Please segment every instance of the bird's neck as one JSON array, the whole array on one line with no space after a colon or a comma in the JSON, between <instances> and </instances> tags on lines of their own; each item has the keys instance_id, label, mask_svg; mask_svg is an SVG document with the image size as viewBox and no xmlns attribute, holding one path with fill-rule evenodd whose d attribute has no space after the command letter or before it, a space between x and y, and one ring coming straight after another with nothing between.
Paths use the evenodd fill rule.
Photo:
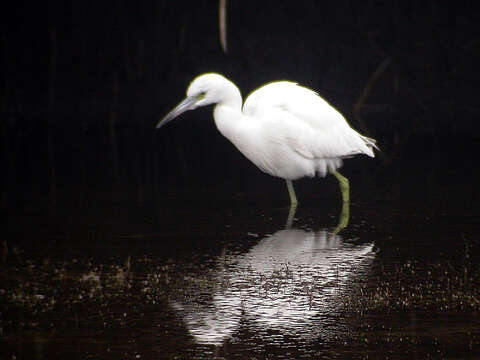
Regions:
<instances>
[{"instance_id":1,"label":"bird's neck","mask_svg":"<svg viewBox=\"0 0 480 360\"><path fill-rule=\"evenodd\" d=\"M240 91L232 82L229 81L224 83L221 92L220 99L214 109L214 117L217 128L222 134L238 147L237 143L239 139L244 137L244 131L246 123L246 119L242 112L242 99Z\"/></svg>"},{"instance_id":2,"label":"bird's neck","mask_svg":"<svg viewBox=\"0 0 480 360\"><path fill-rule=\"evenodd\" d=\"M213 112L215 123L219 131L224 135L228 137L226 133L235 126L235 121L241 121L240 116L241 118L241 107L234 107L228 104L222 103L218 103L214 108Z\"/></svg>"},{"instance_id":3,"label":"bird's neck","mask_svg":"<svg viewBox=\"0 0 480 360\"><path fill-rule=\"evenodd\" d=\"M232 106L231 104L220 103L215 106L214 111L214 115L215 123L220 133L234 143L237 138L242 135L242 130L245 126L245 120L241 110L241 104L236 104L236 106Z\"/></svg>"},{"instance_id":4,"label":"bird's neck","mask_svg":"<svg viewBox=\"0 0 480 360\"><path fill-rule=\"evenodd\" d=\"M217 106L222 106L230 108L234 111L241 112L242 104L242 97L240 91L236 85L229 81L226 81L222 86L219 92L219 101L217 102Z\"/></svg>"},{"instance_id":5,"label":"bird's neck","mask_svg":"<svg viewBox=\"0 0 480 360\"><path fill-rule=\"evenodd\" d=\"M220 103L214 108L214 117L216 125L221 134L225 137L245 156L261 168L261 164L257 162L258 157L258 153L261 149L262 143L258 141L261 130L261 126L260 122L242 113L240 106L233 107Z\"/></svg>"}]
</instances>

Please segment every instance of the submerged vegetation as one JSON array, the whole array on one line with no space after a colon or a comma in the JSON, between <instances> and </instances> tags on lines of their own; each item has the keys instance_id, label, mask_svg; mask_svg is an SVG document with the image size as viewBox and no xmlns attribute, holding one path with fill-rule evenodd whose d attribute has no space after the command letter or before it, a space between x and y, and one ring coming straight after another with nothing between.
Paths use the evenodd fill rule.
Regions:
<instances>
[{"instance_id":1,"label":"submerged vegetation","mask_svg":"<svg viewBox=\"0 0 480 360\"><path fill-rule=\"evenodd\" d=\"M369 284L357 284L353 291L355 295L345 298L347 310L360 314L367 313L414 312L480 311L480 274L474 266L461 266L448 261L440 261L432 263L422 263L410 261L400 263L394 263L387 267L382 265L376 276L369 279Z\"/></svg>"},{"instance_id":2,"label":"submerged vegetation","mask_svg":"<svg viewBox=\"0 0 480 360\"><path fill-rule=\"evenodd\" d=\"M145 257L133 260L129 258L122 264L99 264L92 260L78 260L60 261L45 259L39 261L25 260L8 261L2 265L0 296L0 327L3 333L35 328L52 328L92 326L102 328L114 328L129 325L157 307L169 306L169 300L173 297L179 298L198 287L230 287L229 281L217 282L208 276L207 268L171 263L161 263L151 258ZM424 264L407 261L402 263L393 263L388 266L382 265L367 282L356 281L346 295L339 299L342 312L354 315L421 312L480 312L480 273L471 266L461 266L447 261ZM252 280L265 288L270 284L284 281L284 270L258 277L257 273ZM307 284L309 288L314 288L316 284Z\"/></svg>"}]
</instances>

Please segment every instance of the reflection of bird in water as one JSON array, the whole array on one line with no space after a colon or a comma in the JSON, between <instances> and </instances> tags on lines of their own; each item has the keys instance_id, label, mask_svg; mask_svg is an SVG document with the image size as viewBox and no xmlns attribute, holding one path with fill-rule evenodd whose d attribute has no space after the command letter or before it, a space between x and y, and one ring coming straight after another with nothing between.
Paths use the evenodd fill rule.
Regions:
<instances>
[{"instance_id":1,"label":"reflection of bird in water","mask_svg":"<svg viewBox=\"0 0 480 360\"><path fill-rule=\"evenodd\" d=\"M363 136L351 128L343 116L316 93L309 89L288 81L272 82L258 89L249 95L242 107L242 99L239 89L230 81L219 74L209 73L195 78L187 90L187 97L158 123L159 128L184 112L202 106L215 104L214 117L218 130L235 145L237 149L265 173L285 179L292 206L298 203L291 181L304 177L323 176L330 172L338 179L344 204L349 201L349 181L336 170L341 167L343 159L360 154L364 154L374 158L373 148L377 148L374 139Z\"/></svg>"},{"instance_id":2,"label":"reflection of bird in water","mask_svg":"<svg viewBox=\"0 0 480 360\"><path fill-rule=\"evenodd\" d=\"M203 280L204 288L195 287L195 292L172 303L173 308L178 312L196 342L221 345L233 335L242 323L252 327L256 333L267 333L271 330L278 330L285 334L311 339L318 336L328 337L332 329L326 329L328 320L333 318L338 308L338 298L347 293L349 283L367 269L374 254L373 243L356 245L343 241L340 235L323 230L317 232L294 229L279 230L271 236L266 237L244 254L219 259L219 265L207 283ZM331 323L327 326L337 326Z\"/></svg>"}]
</instances>

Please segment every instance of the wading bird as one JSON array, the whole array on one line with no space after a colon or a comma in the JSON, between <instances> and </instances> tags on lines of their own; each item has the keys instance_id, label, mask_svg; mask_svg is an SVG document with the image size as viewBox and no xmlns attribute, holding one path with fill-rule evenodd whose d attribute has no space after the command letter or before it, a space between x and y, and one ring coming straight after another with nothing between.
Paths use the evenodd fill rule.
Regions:
<instances>
[{"instance_id":1,"label":"wading bird","mask_svg":"<svg viewBox=\"0 0 480 360\"><path fill-rule=\"evenodd\" d=\"M344 117L334 108L314 91L288 81L272 82L261 87L249 95L242 106L242 96L236 85L221 75L213 72L197 76L187 88L186 98L157 123L157 130L184 112L198 107L215 104L213 115L218 130L235 145L237 149L265 173L285 179L292 206L298 203L291 181L307 176L312 177L316 175L324 177L330 172L338 179L344 204L349 202L349 181L336 170L342 166L342 159L359 154L365 154L374 158L373 148L377 148L375 140L362 135L350 127Z\"/></svg>"}]
</instances>

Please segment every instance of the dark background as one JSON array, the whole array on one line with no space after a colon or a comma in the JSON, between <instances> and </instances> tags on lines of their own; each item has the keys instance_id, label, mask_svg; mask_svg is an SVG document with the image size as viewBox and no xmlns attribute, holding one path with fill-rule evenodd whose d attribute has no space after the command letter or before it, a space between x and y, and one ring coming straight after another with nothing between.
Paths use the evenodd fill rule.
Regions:
<instances>
[{"instance_id":1,"label":"dark background","mask_svg":"<svg viewBox=\"0 0 480 360\"><path fill-rule=\"evenodd\" d=\"M456 178L473 178L477 172L478 132L479 35L480 12L474 2L396 1L227 1L227 27L228 53L222 50L219 38L218 2L213 0L185 1L86 1L18 2L3 10L0 51L1 200L2 212L54 210L61 205L76 206L86 201L134 200L141 204L152 199L209 198L221 188L228 189L238 198L256 196L267 203L275 199L288 200L284 184L261 173L216 131L210 108L188 113L161 130L155 131L156 122L182 99L189 82L200 73L212 71L222 73L238 85L244 96L266 82L284 79L295 81L314 89L344 114L353 127L377 140L382 152L373 160L362 157L347 161L343 171L355 183L389 174L382 182L386 190L396 176L413 176L409 184L415 184L414 174L419 168L430 167L431 182L449 182ZM305 179L297 185L301 200L310 192L323 193L334 186L334 180L326 180L324 187Z\"/></svg>"}]
</instances>

